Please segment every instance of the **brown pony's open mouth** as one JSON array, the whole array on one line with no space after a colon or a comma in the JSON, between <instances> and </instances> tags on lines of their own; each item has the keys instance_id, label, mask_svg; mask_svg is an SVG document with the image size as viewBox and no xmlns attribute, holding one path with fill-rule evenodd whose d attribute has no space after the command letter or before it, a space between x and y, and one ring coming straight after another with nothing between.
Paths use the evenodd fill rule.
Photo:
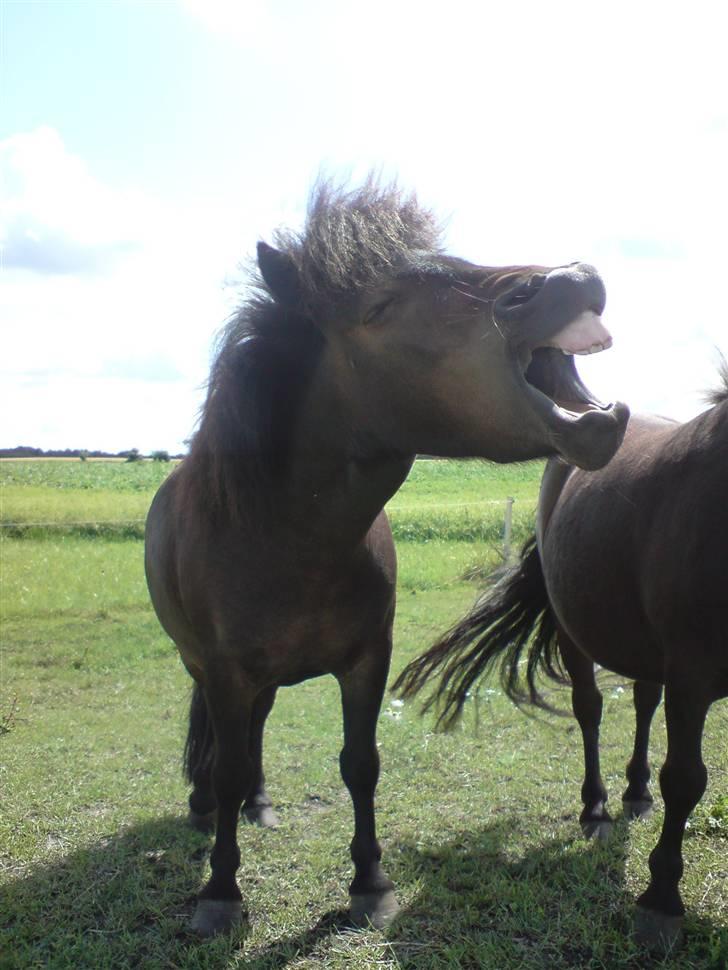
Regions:
<instances>
[{"instance_id":1,"label":"brown pony's open mouth","mask_svg":"<svg viewBox=\"0 0 728 970\"><path fill-rule=\"evenodd\" d=\"M600 352L612 346L612 337L602 323L599 315L593 311L585 311L556 333L534 346L522 344L519 349L519 363L527 384L561 409L575 416L590 410L607 410L611 405L605 405L596 398L582 382L576 369L574 356Z\"/></svg>"},{"instance_id":2,"label":"brown pony's open mouth","mask_svg":"<svg viewBox=\"0 0 728 970\"><path fill-rule=\"evenodd\" d=\"M587 311L535 348L521 345L518 356L521 372L529 389L532 404L550 431L555 449L564 460L586 468L599 468L611 457L624 432L629 413L625 404L604 404L584 385L576 369L575 356L598 352L611 346L612 339L596 313Z\"/></svg>"},{"instance_id":3,"label":"brown pony's open mouth","mask_svg":"<svg viewBox=\"0 0 728 970\"><path fill-rule=\"evenodd\" d=\"M613 340L600 319L607 298L604 284L595 269L588 264L574 263L545 272L539 269L498 297L494 304L494 317L511 348L516 376L544 430L554 452L564 460L585 469L601 468L612 457L621 442L630 411L625 404L602 404L582 383L576 369L574 357L609 349Z\"/></svg>"},{"instance_id":4,"label":"brown pony's open mouth","mask_svg":"<svg viewBox=\"0 0 728 970\"><path fill-rule=\"evenodd\" d=\"M525 381L534 389L547 397L560 408L576 415L589 410L603 410L609 407L598 400L582 382L576 369L574 358L556 347L539 347L532 352L530 361L524 372Z\"/></svg>"}]
</instances>

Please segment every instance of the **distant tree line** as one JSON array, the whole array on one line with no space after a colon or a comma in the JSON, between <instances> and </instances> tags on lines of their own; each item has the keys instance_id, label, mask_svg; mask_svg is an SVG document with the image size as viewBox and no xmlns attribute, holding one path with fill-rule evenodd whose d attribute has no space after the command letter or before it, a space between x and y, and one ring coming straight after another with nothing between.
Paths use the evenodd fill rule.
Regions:
<instances>
[{"instance_id":1,"label":"distant tree line","mask_svg":"<svg viewBox=\"0 0 728 970\"><path fill-rule=\"evenodd\" d=\"M134 448L114 453L97 450L75 449L57 449L45 450L29 446L19 446L14 448L0 448L0 458L76 458L83 461L89 458L120 458L130 461L137 461L148 457L156 461L167 461L184 457L182 454L171 455L165 450L152 451L148 456L143 455L138 449Z\"/></svg>"}]
</instances>

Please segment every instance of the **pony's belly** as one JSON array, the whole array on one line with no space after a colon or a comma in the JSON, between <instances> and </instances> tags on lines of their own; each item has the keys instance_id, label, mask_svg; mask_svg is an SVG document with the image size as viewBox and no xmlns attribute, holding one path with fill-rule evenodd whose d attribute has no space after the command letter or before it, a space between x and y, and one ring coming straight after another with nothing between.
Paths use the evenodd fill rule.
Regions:
<instances>
[{"instance_id":1,"label":"pony's belly","mask_svg":"<svg viewBox=\"0 0 728 970\"><path fill-rule=\"evenodd\" d=\"M204 636L200 631L174 637L181 659L193 676L199 671L201 678L213 655L223 662L229 661L241 678L260 686L290 686L325 674L343 672L354 667L362 656L374 648L388 649L384 609L367 614L359 608L346 609L342 604L333 610L324 605L309 604L307 609L267 618L259 624L236 624L229 615L217 627L214 636Z\"/></svg>"},{"instance_id":2,"label":"pony's belly","mask_svg":"<svg viewBox=\"0 0 728 970\"><path fill-rule=\"evenodd\" d=\"M361 561L354 568L336 574L287 575L280 571L274 579L262 568L256 576L250 570L218 574L215 582L189 581L183 585L182 599L191 634L174 638L187 669L206 669L211 663L227 665L243 679L260 686L291 685L313 677L350 670L366 652L389 649L389 631L394 604L394 585L381 569Z\"/></svg>"},{"instance_id":3,"label":"pony's belly","mask_svg":"<svg viewBox=\"0 0 728 970\"><path fill-rule=\"evenodd\" d=\"M258 680L281 685L292 685L323 674L344 672L354 667L362 657L373 650L388 649L384 604L370 604L371 611L362 610L361 603L337 604L310 604L309 608L279 618L276 623L267 623L253 643L241 644L241 662Z\"/></svg>"},{"instance_id":4,"label":"pony's belly","mask_svg":"<svg viewBox=\"0 0 728 970\"><path fill-rule=\"evenodd\" d=\"M594 583L591 588L583 570L561 568L556 575L546 578L549 596L560 625L577 647L600 666L628 678L664 682L664 657L638 599L630 585L618 575L606 577L601 585Z\"/></svg>"}]
</instances>

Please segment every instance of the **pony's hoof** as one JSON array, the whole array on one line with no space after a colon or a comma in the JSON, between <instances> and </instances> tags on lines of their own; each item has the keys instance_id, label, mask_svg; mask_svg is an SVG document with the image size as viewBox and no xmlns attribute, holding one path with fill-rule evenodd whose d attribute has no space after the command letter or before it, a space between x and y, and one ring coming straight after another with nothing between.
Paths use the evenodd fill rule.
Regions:
<instances>
[{"instance_id":1,"label":"pony's hoof","mask_svg":"<svg viewBox=\"0 0 728 970\"><path fill-rule=\"evenodd\" d=\"M591 820L582 822L581 826L584 836L588 840L595 840L601 842L607 841L611 837L613 830L613 823L611 819L602 819L600 820Z\"/></svg>"},{"instance_id":2,"label":"pony's hoof","mask_svg":"<svg viewBox=\"0 0 728 970\"><path fill-rule=\"evenodd\" d=\"M375 893L352 894L350 914L353 925L362 928L372 927L376 929L383 929L389 924L398 912L399 907L393 890L384 890L383 892Z\"/></svg>"},{"instance_id":3,"label":"pony's hoof","mask_svg":"<svg viewBox=\"0 0 728 970\"><path fill-rule=\"evenodd\" d=\"M241 900L224 900L200 899L190 924L190 930L201 937L208 938L221 933L227 932L242 924L244 916L242 902Z\"/></svg>"},{"instance_id":4,"label":"pony's hoof","mask_svg":"<svg viewBox=\"0 0 728 970\"><path fill-rule=\"evenodd\" d=\"M209 834L215 830L217 814L216 809L206 814L199 814L190 809L188 815L188 824L196 830L205 834Z\"/></svg>"},{"instance_id":5,"label":"pony's hoof","mask_svg":"<svg viewBox=\"0 0 728 970\"><path fill-rule=\"evenodd\" d=\"M623 799L623 811L624 817L630 821L642 818L648 818L652 813L654 809L654 801L646 799Z\"/></svg>"},{"instance_id":6,"label":"pony's hoof","mask_svg":"<svg viewBox=\"0 0 728 970\"><path fill-rule=\"evenodd\" d=\"M251 806L242 810L241 816L247 823L259 826L265 828L277 828L279 824L279 818L270 805L261 805L259 806Z\"/></svg>"},{"instance_id":7,"label":"pony's hoof","mask_svg":"<svg viewBox=\"0 0 728 970\"><path fill-rule=\"evenodd\" d=\"M654 951L666 954L673 950L681 941L684 916L672 916L652 910L637 906L635 913L634 933L638 943Z\"/></svg>"}]
</instances>

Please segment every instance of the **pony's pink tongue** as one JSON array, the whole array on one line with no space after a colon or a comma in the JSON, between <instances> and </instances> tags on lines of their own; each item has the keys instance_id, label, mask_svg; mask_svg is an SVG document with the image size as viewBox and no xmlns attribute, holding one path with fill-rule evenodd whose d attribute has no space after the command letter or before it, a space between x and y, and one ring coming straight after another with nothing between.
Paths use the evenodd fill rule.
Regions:
<instances>
[{"instance_id":1,"label":"pony's pink tongue","mask_svg":"<svg viewBox=\"0 0 728 970\"><path fill-rule=\"evenodd\" d=\"M599 315L592 311L585 311L558 333L551 338L547 345L561 349L566 354L578 354L582 355L596 353L609 348L612 344L612 337L602 323Z\"/></svg>"}]
</instances>

